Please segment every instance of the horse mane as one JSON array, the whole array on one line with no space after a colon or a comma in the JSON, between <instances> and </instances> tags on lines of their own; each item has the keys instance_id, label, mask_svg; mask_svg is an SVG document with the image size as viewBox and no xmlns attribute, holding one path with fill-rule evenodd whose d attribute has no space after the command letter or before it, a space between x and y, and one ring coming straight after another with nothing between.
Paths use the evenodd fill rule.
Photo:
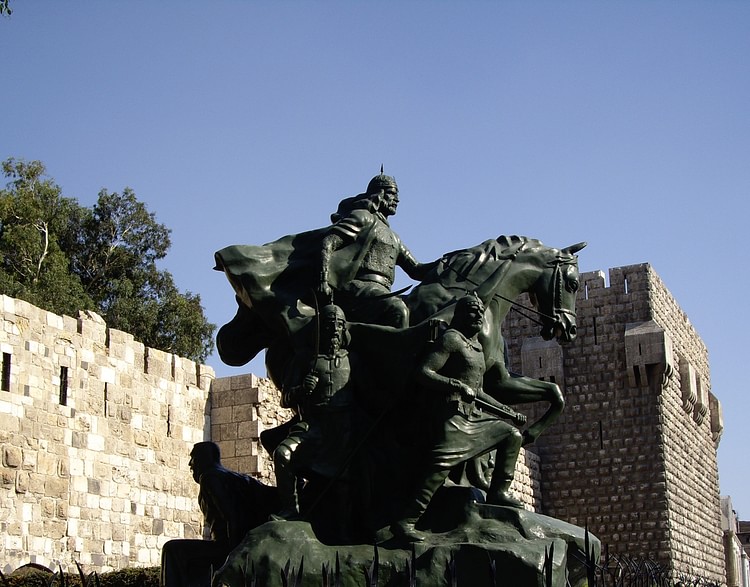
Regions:
<instances>
[{"instance_id":1,"label":"horse mane","mask_svg":"<svg viewBox=\"0 0 750 587\"><path fill-rule=\"evenodd\" d=\"M533 248L537 248L544 245L541 241L529 237L516 235L500 235L496 240L499 245L505 250L506 250L512 247L516 248L521 244L525 244Z\"/></svg>"},{"instance_id":2,"label":"horse mane","mask_svg":"<svg viewBox=\"0 0 750 587\"><path fill-rule=\"evenodd\" d=\"M522 249L526 252L539 252L543 249L548 252L556 256L557 260L566 263L575 262L577 258L575 253L586 245L584 243L580 243L574 247L581 246L573 251L566 249L559 249L544 245L540 240L528 237L515 235L500 235L495 241L499 248L498 255L514 255Z\"/></svg>"},{"instance_id":3,"label":"horse mane","mask_svg":"<svg viewBox=\"0 0 750 587\"><path fill-rule=\"evenodd\" d=\"M517 258L519 254L542 255L544 259L559 260L561 251L546 246L537 239L516 235L502 235L495 238L491 238L477 245L444 254L439 264L408 296L408 302L413 313L412 317L418 322L446 307L466 292L475 291L498 270L498 267ZM571 260L575 260L575 255L569 255Z\"/></svg>"}]
</instances>

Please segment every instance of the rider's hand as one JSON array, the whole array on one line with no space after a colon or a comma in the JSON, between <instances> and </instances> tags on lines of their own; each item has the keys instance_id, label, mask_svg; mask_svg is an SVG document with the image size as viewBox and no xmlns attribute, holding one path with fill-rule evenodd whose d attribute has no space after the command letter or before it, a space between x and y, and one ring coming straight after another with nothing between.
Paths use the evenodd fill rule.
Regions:
<instances>
[{"instance_id":1,"label":"rider's hand","mask_svg":"<svg viewBox=\"0 0 750 587\"><path fill-rule=\"evenodd\" d=\"M525 424L527 421L527 416L523 414L519 413L518 412L514 418L513 417L513 422L517 425L521 426Z\"/></svg>"},{"instance_id":2,"label":"rider's hand","mask_svg":"<svg viewBox=\"0 0 750 587\"><path fill-rule=\"evenodd\" d=\"M303 387L309 395L317 386L319 381L319 377L313 372L312 372L305 376L303 383Z\"/></svg>"},{"instance_id":3,"label":"rider's hand","mask_svg":"<svg viewBox=\"0 0 750 587\"><path fill-rule=\"evenodd\" d=\"M319 279L318 289L318 293L322 298L328 300L332 299L332 289L329 283L327 271L322 270L320 274Z\"/></svg>"},{"instance_id":4,"label":"rider's hand","mask_svg":"<svg viewBox=\"0 0 750 587\"><path fill-rule=\"evenodd\" d=\"M474 400L476 396L476 391L466 384L462 384L461 391L462 396L465 401L470 402Z\"/></svg>"}]
</instances>

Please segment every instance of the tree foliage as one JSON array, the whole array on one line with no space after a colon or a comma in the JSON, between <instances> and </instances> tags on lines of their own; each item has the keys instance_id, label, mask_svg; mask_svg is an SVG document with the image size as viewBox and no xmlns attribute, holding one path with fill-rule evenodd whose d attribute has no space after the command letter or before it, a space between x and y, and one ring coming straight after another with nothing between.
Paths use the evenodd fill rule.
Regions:
<instances>
[{"instance_id":1,"label":"tree foliage","mask_svg":"<svg viewBox=\"0 0 750 587\"><path fill-rule=\"evenodd\" d=\"M7 295L24 299L36 305L59 313L74 314L80 309L93 309L93 304L86 296L78 276L70 272L67 253L61 248L61 242L70 240L75 232L80 214L80 206L73 200L62 196L60 188L49 179L44 177L44 166L38 161L28 163L11 159L3 163L3 173L12 180L6 190L0 190L0 251L2 255L2 264L0 268L0 290Z\"/></svg>"},{"instance_id":2,"label":"tree foliage","mask_svg":"<svg viewBox=\"0 0 750 587\"><path fill-rule=\"evenodd\" d=\"M92 208L81 207L76 200L64 197L60 187L45 175L45 166L39 161L27 162L10 159L3 163L3 173L11 180L0 195L0 293L24 299L55 313L77 315L78 310L92 309L101 314L110 327L129 332L146 345L203 362L213 349L213 334L215 326L207 321L197 294L179 292L170 273L157 267L156 262L165 257L170 246L170 230L158 222L129 187L120 194L102 190Z\"/></svg>"}]
</instances>

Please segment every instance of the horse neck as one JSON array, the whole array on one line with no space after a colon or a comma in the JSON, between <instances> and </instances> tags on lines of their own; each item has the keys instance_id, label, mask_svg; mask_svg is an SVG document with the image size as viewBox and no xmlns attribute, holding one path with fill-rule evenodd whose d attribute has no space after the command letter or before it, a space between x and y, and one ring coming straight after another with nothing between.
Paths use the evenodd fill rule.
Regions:
<instances>
[{"instance_id":1,"label":"horse neck","mask_svg":"<svg viewBox=\"0 0 750 587\"><path fill-rule=\"evenodd\" d=\"M517 285L519 289L518 294L531 291L541 275L547 270L546 255L538 251L536 252L530 252L517 260Z\"/></svg>"},{"instance_id":2,"label":"horse neck","mask_svg":"<svg viewBox=\"0 0 750 587\"><path fill-rule=\"evenodd\" d=\"M480 289L484 295L479 296L487 304L492 298L500 302L504 297L514 301L521 293L528 292L536 282L543 269L536 261L536 257L532 254L526 254L502 262L495 270L493 274ZM505 301L509 309L511 302Z\"/></svg>"}]
</instances>

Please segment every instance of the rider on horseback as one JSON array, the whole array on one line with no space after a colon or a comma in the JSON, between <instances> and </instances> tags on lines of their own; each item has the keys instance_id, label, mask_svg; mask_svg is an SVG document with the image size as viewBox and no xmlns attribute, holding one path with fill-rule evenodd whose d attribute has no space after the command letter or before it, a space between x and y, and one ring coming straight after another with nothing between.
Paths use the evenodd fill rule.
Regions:
<instances>
[{"instance_id":1,"label":"rider on horseback","mask_svg":"<svg viewBox=\"0 0 750 587\"><path fill-rule=\"evenodd\" d=\"M403 328L408 325L408 310L405 303L399 296L391 294L396 265L400 266L412 279L421 280L438 262L423 264L418 262L390 226L387 218L395 214L399 203L398 188L394 178L380 173L369 182L366 192L342 201L337 212L331 217L334 221L322 243L319 292L329 300L333 291L332 284L336 289L336 303L344 307L350 321L375 323ZM339 269L332 269L332 258L337 251L346 247L352 247L348 257L352 261Z\"/></svg>"}]
</instances>

